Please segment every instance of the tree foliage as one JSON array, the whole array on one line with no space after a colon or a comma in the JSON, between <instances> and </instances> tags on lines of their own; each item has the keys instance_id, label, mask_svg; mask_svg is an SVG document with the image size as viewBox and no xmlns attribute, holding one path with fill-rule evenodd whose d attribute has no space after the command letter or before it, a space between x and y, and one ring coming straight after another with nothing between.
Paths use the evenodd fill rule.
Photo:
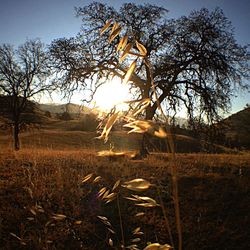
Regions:
<instances>
[{"instance_id":1,"label":"tree foliage","mask_svg":"<svg viewBox=\"0 0 250 250\"><path fill-rule=\"evenodd\" d=\"M124 4L118 12L112 7L95 2L87 6L76 8L77 15L82 18L83 23L80 34L75 38L54 40L51 45L50 50L54 65L60 75L59 85L66 90L76 90L79 86L84 89L89 88L87 79L91 79L91 84L94 90L108 78L115 75L123 79L131 62L131 58L119 61L120 55L117 51L117 45L122 37L127 37L130 45L129 52L131 56L139 54L138 47L136 41L145 46L147 52L146 56L152 64L153 79L144 60L137 60L135 69L128 83L133 87L138 99L151 98L151 103L146 110L146 119L152 119L157 110L157 101L153 99L152 80L154 81L159 102L165 110L176 111L180 108L185 107L189 118L198 120L205 117L209 123L219 118L221 111L227 110L230 105L230 100L237 89L248 88L247 82L243 81L249 78L249 54L247 48L238 44L235 40L232 25L219 8L210 12L206 9L191 12L190 16L184 16L175 20L167 18L167 9L148 4L138 5L131 3ZM121 28L114 38L105 33L100 37L100 31L110 20ZM107 42L112 40L116 42Z\"/></svg>"},{"instance_id":2,"label":"tree foliage","mask_svg":"<svg viewBox=\"0 0 250 250\"><path fill-rule=\"evenodd\" d=\"M19 142L19 134L21 123L21 115L25 110L29 99L39 93L49 90L51 86L46 80L49 75L49 71L47 64L48 57L45 51L43 44L38 40L29 40L15 50L14 47L8 44L4 44L0 46L0 94L8 97L8 107L11 113L11 119L13 123L14 146L17 151L20 147Z\"/></svg>"}]
</instances>

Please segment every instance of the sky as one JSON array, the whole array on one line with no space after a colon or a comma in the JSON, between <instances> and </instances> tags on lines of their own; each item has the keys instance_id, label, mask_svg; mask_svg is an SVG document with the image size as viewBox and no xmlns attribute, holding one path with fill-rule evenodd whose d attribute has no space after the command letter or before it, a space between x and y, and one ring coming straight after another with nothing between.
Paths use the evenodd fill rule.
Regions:
<instances>
[{"instance_id":1,"label":"sky","mask_svg":"<svg viewBox=\"0 0 250 250\"><path fill-rule=\"evenodd\" d=\"M87 5L93 1L87 0L0 0L0 44L7 43L17 46L23 43L28 39L39 38L46 44L50 44L53 39L64 37L70 37L74 36L79 32L81 24L81 20L75 17L74 7L78 7ZM187 15L194 9L198 10L204 7L212 10L216 7L220 7L224 12L225 16L232 22L232 25L235 29L235 37L238 42L243 45L250 44L250 0L156 0L130 0L126 1L120 0L114 0L106 1L102 0L98 2L106 3L118 9L124 2L133 2L139 4L147 3L156 4L169 10L168 14L170 18L177 18L183 15ZM250 103L250 93L239 93L238 98L233 99L232 108L232 112L238 111L244 107L246 103Z\"/></svg>"}]
</instances>

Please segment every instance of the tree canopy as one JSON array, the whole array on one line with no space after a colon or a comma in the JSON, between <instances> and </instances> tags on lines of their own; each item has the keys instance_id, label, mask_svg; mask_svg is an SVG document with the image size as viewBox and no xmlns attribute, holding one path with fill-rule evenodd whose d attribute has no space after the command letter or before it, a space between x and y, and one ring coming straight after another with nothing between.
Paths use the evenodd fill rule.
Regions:
<instances>
[{"instance_id":1,"label":"tree canopy","mask_svg":"<svg viewBox=\"0 0 250 250\"><path fill-rule=\"evenodd\" d=\"M17 49L7 43L0 46L0 94L7 96L9 110L11 114L11 118L14 128L14 147L18 150L20 146L18 136L21 123L20 115L24 112L29 99L37 94L48 90L51 88L51 84L46 80L50 76L48 65L48 57L43 44L38 40L29 40L22 45Z\"/></svg>"},{"instance_id":2,"label":"tree canopy","mask_svg":"<svg viewBox=\"0 0 250 250\"><path fill-rule=\"evenodd\" d=\"M230 99L235 94L235 90L249 87L247 81L249 77L249 55L248 48L237 43L234 37L233 27L230 22L224 15L221 9L217 8L211 12L204 8L198 11L191 12L189 16L184 16L177 19L167 19L167 9L150 4L138 5L131 3L126 3L118 10L101 3L94 2L87 6L76 8L77 16L82 18L82 27L77 37L68 39L64 38L53 41L50 47L51 57L55 68L60 76L59 83L62 89L69 90L74 90L80 87L84 89L88 87L87 80L91 79L94 90L107 78L114 75L123 79L131 62L128 58L119 63L119 53L117 53L117 44L122 37L127 36L128 42L132 44L130 51L131 57L138 52L136 41L144 45L147 51L147 58L151 62L153 75L149 73L149 69L143 60L138 60L136 68L129 82L134 89L138 99L151 98L151 103L146 110L146 119L153 119L157 109L157 102L152 98L153 92L151 82L154 81L159 101L165 110L176 111L180 108L185 107L189 118L197 118L206 117L209 123L218 118L221 112L227 110L230 105ZM113 42L109 43L109 34L105 33L100 37L100 30L110 20L119 23L122 29Z\"/></svg>"}]
</instances>

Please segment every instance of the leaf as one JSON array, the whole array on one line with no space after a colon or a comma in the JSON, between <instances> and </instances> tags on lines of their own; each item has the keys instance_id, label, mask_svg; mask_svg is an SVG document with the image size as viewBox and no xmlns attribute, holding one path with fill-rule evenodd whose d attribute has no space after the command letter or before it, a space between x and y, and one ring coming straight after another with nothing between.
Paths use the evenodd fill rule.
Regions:
<instances>
[{"instance_id":1,"label":"leaf","mask_svg":"<svg viewBox=\"0 0 250 250\"><path fill-rule=\"evenodd\" d=\"M41 213L44 213L45 212L43 208L38 208L37 211Z\"/></svg>"},{"instance_id":2,"label":"leaf","mask_svg":"<svg viewBox=\"0 0 250 250\"><path fill-rule=\"evenodd\" d=\"M130 104L134 103L138 103L137 106L138 106L146 101L147 102L151 100L150 98L143 98L145 99L136 100L126 101L124 102Z\"/></svg>"},{"instance_id":3,"label":"leaf","mask_svg":"<svg viewBox=\"0 0 250 250\"><path fill-rule=\"evenodd\" d=\"M154 243L150 244L146 247L142 250L159 250L160 244L158 243Z\"/></svg>"},{"instance_id":4,"label":"leaf","mask_svg":"<svg viewBox=\"0 0 250 250\"><path fill-rule=\"evenodd\" d=\"M66 219L67 216L62 214L55 214L51 217L55 220L60 221Z\"/></svg>"},{"instance_id":5,"label":"leaf","mask_svg":"<svg viewBox=\"0 0 250 250\"><path fill-rule=\"evenodd\" d=\"M31 207L30 211L32 214L36 216L37 215L36 211L32 208Z\"/></svg>"},{"instance_id":6,"label":"leaf","mask_svg":"<svg viewBox=\"0 0 250 250\"><path fill-rule=\"evenodd\" d=\"M139 238L134 238L136 239L132 239L131 242L133 243L137 243L141 241L141 239Z\"/></svg>"},{"instance_id":7,"label":"leaf","mask_svg":"<svg viewBox=\"0 0 250 250\"><path fill-rule=\"evenodd\" d=\"M118 36L121 31L121 27L119 27L114 31L113 31L109 38L109 43L110 43Z\"/></svg>"},{"instance_id":8,"label":"leaf","mask_svg":"<svg viewBox=\"0 0 250 250\"><path fill-rule=\"evenodd\" d=\"M82 221L80 220L76 221L73 223L76 225L81 225L82 223Z\"/></svg>"},{"instance_id":9,"label":"leaf","mask_svg":"<svg viewBox=\"0 0 250 250\"><path fill-rule=\"evenodd\" d=\"M135 213L135 217L145 216L144 215L146 214L144 212L140 212L136 214Z\"/></svg>"},{"instance_id":10,"label":"leaf","mask_svg":"<svg viewBox=\"0 0 250 250\"><path fill-rule=\"evenodd\" d=\"M136 200L144 201L152 203L156 203L157 202L153 199L149 197L134 195L132 195L136 198L138 199Z\"/></svg>"},{"instance_id":11,"label":"leaf","mask_svg":"<svg viewBox=\"0 0 250 250\"><path fill-rule=\"evenodd\" d=\"M107 228L109 232L112 232L110 233L115 234L115 231L109 228Z\"/></svg>"},{"instance_id":12,"label":"leaf","mask_svg":"<svg viewBox=\"0 0 250 250\"><path fill-rule=\"evenodd\" d=\"M101 197L106 191L107 190L106 187L104 187L100 189L98 193L98 197Z\"/></svg>"},{"instance_id":13,"label":"leaf","mask_svg":"<svg viewBox=\"0 0 250 250\"><path fill-rule=\"evenodd\" d=\"M119 62L121 62L125 59L127 55L130 51L133 45L132 43L128 43L125 48L124 51L119 60Z\"/></svg>"},{"instance_id":14,"label":"leaf","mask_svg":"<svg viewBox=\"0 0 250 250\"><path fill-rule=\"evenodd\" d=\"M113 242L111 238L109 240L109 244L112 248L113 246Z\"/></svg>"},{"instance_id":15,"label":"leaf","mask_svg":"<svg viewBox=\"0 0 250 250\"><path fill-rule=\"evenodd\" d=\"M133 201L137 201L137 199L136 198L128 197L124 197L125 199ZM122 185L125 187L127 186Z\"/></svg>"},{"instance_id":16,"label":"leaf","mask_svg":"<svg viewBox=\"0 0 250 250\"><path fill-rule=\"evenodd\" d=\"M83 178L82 183L84 183L91 179L93 175L93 173L89 174Z\"/></svg>"},{"instance_id":17,"label":"leaf","mask_svg":"<svg viewBox=\"0 0 250 250\"><path fill-rule=\"evenodd\" d=\"M115 195L116 197L116 193L111 193L109 194L104 198L109 199L110 199L114 197Z\"/></svg>"},{"instance_id":18,"label":"leaf","mask_svg":"<svg viewBox=\"0 0 250 250\"><path fill-rule=\"evenodd\" d=\"M100 181L101 177L102 176L98 176L94 178L96 179L93 180L93 183L96 183Z\"/></svg>"},{"instance_id":19,"label":"leaf","mask_svg":"<svg viewBox=\"0 0 250 250\"><path fill-rule=\"evenodd\" d=\"M103 195L102 199L104 199L109 195L110 191L108 189Z\"/></svg>"},{"instance_id":20,"label":"leaf","mask_svg":"<svg viewBox=\"0 0 250 250\"><path fill-rule=\"evenodd\" d=\"M106 157L110 157L114 156L112 157L119 156L124 156L125 154L125 152L115 152L111 150L101 150L103 151L98 151L97 154L97 156Z\"/></svg>"},{"instance_id":21,"label":"leaf","mask_svg":"<svg viewBox=\"0 0 250 250\"><path fill-rule=\"evenodd\" d=\"M161 245L159 249L160 250L170 250L174 248L172 247L168 244L163 244L165 245Z\"/></svg>"},{"instance_id":22,"label":"leaf","mask_svg":"<svg viewBox=\"0 0 250 250\"><path fill-rule=\"evenodd\" d=\"M143 179L139 178L137 179L135 179L125 183L124 187L126 187L128 189L135 191L143 191L149 188L152 185L147 181Z\"/></svg>"},{"instance_id":23,"label":"leaf","mask_svg":"<svg viewBox=\"0 0 250 250\"><path fill-rule=\"evenodd\" d=\"M143 235L144 233L140 231L141 232L136 233L136 235Z\"/></svg>"},{"instance_id":24,"label":"leaf","mask_svg":"<svg viewBox=\"0 0 250 250\"><path fill-rule=\"evenodd\" d=\"M139 133L148 133L154 136L156 136L160 138L165 138L167 137L167 133L166 132L162 127L150 120L145 121L143 120L135 120L122 126L132 128L128 133L134 133L132 132ZM137 114L137 113L138 112L134 113Z\"/></svg>"},{"instance_id":25,"label":"leaf","mask_svg":"<svg viewBox=\"0 0 250 250\"><path fill-rule=\"evenodd\" d=\"M141 203L137 203L134 205L145 207L155 207L160 205L153 199L149 197L134 195L132 195L133 197L134 198L130 197L124 197L127 199L138 202L143 202ZM137 189L136 191L138 191Z\"/></svg>"},{"instance_id":26,"label":"leaf","mask_svg":"<svg viewBox=\"0 0 250 250\"><path fill-rule=\"evenodd\" d=\"M98 137L95 138L100 139L104 139L104 142L107 142L108 138L108 136L112 128L112 127L116 121L118 117L119 113L120 112L117 112L113 114L108 120L103 130L102 134Z\"/></svg>"},{"instance_id":27,"label":"leaf","mask_svg":"<svg viewBox=\"0 0 250 250\"><path fill-rule=\"evenodd\" d=\"M142 56L146 56L147 54L147 49L144 47L145 46L140 43L136 41L136 46L140 52Z\"/></svg>"},{"instance_id":28,"label":"leaf","mask_svg":"<svg viewBox=\"0 0 250 250\"><path fill-rule=\"evenodd\" d=\"M50 220L46 222L45 227L47 227L51 225L52 220Z\"/></svg>"},{"instance_id":29,"label":"leaf","mask_svg":"<svg viewBox=\"0 0 250 250\"><path fill-rule=\"evenodd\" d=\"M132 250L140 250L139 247L138 249L136 244L133 244L128 246L125 248Z\"/></svg>"},{"instance_id":30,"label":"leaf","mask_svg":"<svg viewBox=\"0 0 250 250\"><path fill-rule=\"evenodd\" d=\"M113 192L120 184L120 180L117 180L114 185L112 189Z\"/></svg>"},{"instance_id":31,"label":"leaf","mask_svg":"<svg viewBox=\"0 0 250 250\"><path fill-rule=\"evenodd\" d=\"M107 217L103 216L97 216L100 220L104 221L108 221Z\"/></svg>"},{"instance_id":32,"label":"leaf","mask_svg":"<svg viewBox=\"0 0 250 250\"><path fill-rule=\"evenodd\" d=\"M138 233L141 229L142 228L138 227L137 228L133 230L133 234L134 234Z\"/></svg>"},{"instance_id":33,"label":"leaf","mask_svg":"<svg viewBox=\"0 0 250 250\"><path fill-rule=\"evenodd\" d=\"M31 188L27 187L24 188L28 191L28 192L31 198L33 198L33 192Z\"/></svg>"},{"instance_id":34,"label":"leaf","mask_svg":"<svg viewBox=\"0 0 250 250\"><path fill-rule=\"evenodd\" d=\"M151 101L151 99L149 98L145 98L138 102L137 106L135 108L134 112L131 114L134 116L138 115L140 113L150 105Z\"/></svg>"},{"instance_id":35,"label":"leaf","mask_svg":"<svg viewBox=\"0 0 250 250\"><path fill-rule=\"evenodd\" d=\"M137 206L150 207L155 207L160 205L153 199L149 197L145 197L133 195L136 199L137 198L138 201L142 201L145 203L140 203L136 204Z\"/></svg>"},{"instance_id":36,"label":"leaf","mask_svg":"<svg viewBox=\"0 0 250 250\"><path fill-rule=\"evenodd\" d=\"M132 73L133 73L136 66L136 61L138 60L134 60L130 66L124 78L123 83L125 84L130 80Z\"/></svg>"},{"instance_id":37,"label":"leaf","mask_svg":"<svg viewBox=\"0 0 250 250\"><path fill-rule=\"evenodd\" d=\"M117 53L119 50L123 50L124 49L126 45L128 40L128 36L126 35L124 36L120 39L119 45L118 43L117 50L116 49Z\"/></svg>"},{"instance_id":38,"label":"leaf","mask_svg":"<svg viewBox=\"0 0 250 250\"><path fill-rule=\"evenodd\" d=\"M112 20L111 20L107 22L102 29L101 28L100 35L101 35L109 28L112 22Z\"/></svg>"},{"instance_id":39,"label":"leaf","mask_svg":"<svg viewBox=\"0 0 250 250\"><path fill-rule=\"evenodd\" d=\"M11 233L9 234L16 238L20 241L22 241L22 239L15 234L13 233Z\"/></svg>"},{"instance_id":40,"label":"leaf","mask_svg":"<svg viewBox=\"0 0 250 250\"><path fill-rule=\"evenodd\" d=\"M150 129L152 129L152 122L148 121L141 120L137 120L135 121L134 121L130 123L123 125L125 127L131 128L133 129L128 132L129 133L133 133L131 132L140 133L144 133L149 132Z\"/></svg>"},{"instance_id":41,"label":"leaf","mask_svg":"<svg viewBox=\"0 0 250 250\"><path fill-rule=\"evenodd\" d=\"M112 227L111 223L108 221L103 221L104 224L110 227Z\"/></svg>"},{"instance_id":42,"label":"leaf","mask_svg":"<svg viewBox=\"0 0 250 250\"><path fill-rule=\"evenodd\" d=\"M168 250L173 249L170 245L166 244L165 245L161 245L158 243L154 243L150 244L142 250Z\"/></svg>"},{"instance_id":43,"label":"leaf","mask_svg":"<svg viewBox=\"0 0 250 250\"><path fill-rule=\"evenodd\" d=\"M106 217L102 216L97 216L102 222L103 223L108 226L111 227L113 226L111 224Z\"/></svg>"},{"instance_id":44,"label":"leaf","mask_svg":"<svg viewBox=\"0 0 250 250\"><path fill-rule=\"evenodd\" d=\"M114 31L119 27L119 23L115 21L113 26L110 32L110 37Z\"/></svg>"},{"instance_id":45,"label":"leaf","mask_svg":"<svg viewBox=\"0 0 250 250\"><path fill-rule=\"evenodd\" d=\"M27 220L32 221L34 220L34 217L27 217Z\"/></svg>"},{"instance_id":46,"label":"leaf","mask_svg":"<svg viewBox=\"0 0 250 250\"><path fill-rule=\"evenodd\" d=\"M112 193L108 194L105 198L106 201L107 199L106 203L108 203L114 200L115 199L117 194L115 193Z\"/></svg>"},{"instance_id":47,"label":"leaf","mask_svg":"<svg viewBox=\"0 0 250 250\"><path fill-rule=\"evenodd\" d=\"M166 138L167 137L167 133L165 131L162 127L159 127L159 130L157 131L158 130L154 131L154 136L161 138Z\"/></svg>"},{"instance_id":48,"label":"leaf","mask_svg":"<svg viewBox=\"0 0 250 250\"><path fill-rule=\"evenodd\" d=\"M134 205L139 206L149 208L158 206L157 202L156 204L152 203L138 203Z\"/></svg>"}]
</instances>

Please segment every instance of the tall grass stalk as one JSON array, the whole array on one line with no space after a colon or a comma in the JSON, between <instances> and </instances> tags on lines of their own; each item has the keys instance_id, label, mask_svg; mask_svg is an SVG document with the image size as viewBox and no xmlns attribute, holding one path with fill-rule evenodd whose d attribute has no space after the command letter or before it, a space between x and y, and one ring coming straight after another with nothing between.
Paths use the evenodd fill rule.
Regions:
<instances>
[{"instance_id":1,"label":"tall grass stalk","mask_svg":"<svg viewBox=\"0 0 250 250\"><path fill-rule=\"evenodd\" d=\"M121 212L119 198L119 193L117 193L117 204L119 216L120 228L122 240L122 249L124 250L125 248L125 242L124 235L123 226Z\"/></svg>"},{"instance_id":2,"label":"tall grass stalk","mask_svg":"<svg viewBox=\"0 0 250 250\"><path fill-rule=\"evenodd\" d=\"M175 212L175 219L178 237L178 250L182 250L182 235L181 224L180 211L178 189L177 167L175 150L173 137L171 133L169 124L168 119L163 110L161 104L157 95L155 84L154 85L153 67L147 55L147 49L138 41L128 42L127 35L126 35L121 38L119 43L117 47L117 52L122 50L122 54L119 60L121 62L129 55L135 56L136 58L130 65L126 71L122 81L126 84L130 79L136 68L136 62L140 59L145 62L145 66L149 72L149 77L152 89L153 95L156 101L157 107L161 114L164 118L166 126L167 134L160 128L157 132L155 126L151 124L152 121L138 120L136 119L136 115L140 113L147 108L151 101L151 98L149 94L148 100L145 105L143 105L144 99L138 102L143 106L137 108L128 119L129 123L124 126L132 128L131 132L141 133L145 133L150 132L149 127L152 131L151 132L152 134L161 138L166 138L166 142L170 151L172 164L171 166L172 189ZM116 114L111 115L107 122L99 139L104 139L104 141L107 141L109 133L118 116L118 113L114 113ZM120 34L121 30L120 25L115 21L111 30L109 38L109 44ZM169 225L162 201L161 200L161 205L169 233L171 236ZM109 21L102 29L100 33L103 34L106 30L110 28L112 21ZM135 46L139 53L139 54L132 51ZM173 245L173 239L171 239L172 243Z\"/></svg>"},{"instance_id":3,"label":"tall grass stalk","mask_svg":"<svg viewBox=\"0 0 250 250\"><path fill-rule=\"evenodd\" d=\"M153 68L149 60L146 57L145 62L148 67L150 75L152 88L153 89L153 93L156 100L158 109L160 110L161 114L164 118L167 130L168 136L166 139L166 143L168 144L171 155L172 164L171 165L171 173L172 181L173 195L175 210L175 214L176 224L178 236L178 250L182 250L182 233L181 224L180 211L179 200L178 187L177 166L176 156L173 136L170 130L168 119L165 114L160 104L157 94L153 78Z\"/></svg>"},{"instance_id":4,"label":"tall grass stalk","mask_svg":"<svg viewBox=\"0 0 250 250\"><path fill-rule=\"evenodd\" d=\"M161 192L159 188L160 184L158 183L159 186L155 187L157 188L157 193L159 198L160 204L162 211L165 222L169 236L171 245L174 249L174 241L173 239L171 230L169 221L167 216L166 209L163 202L161 195Z\"/></svg>"}]
</instances>

